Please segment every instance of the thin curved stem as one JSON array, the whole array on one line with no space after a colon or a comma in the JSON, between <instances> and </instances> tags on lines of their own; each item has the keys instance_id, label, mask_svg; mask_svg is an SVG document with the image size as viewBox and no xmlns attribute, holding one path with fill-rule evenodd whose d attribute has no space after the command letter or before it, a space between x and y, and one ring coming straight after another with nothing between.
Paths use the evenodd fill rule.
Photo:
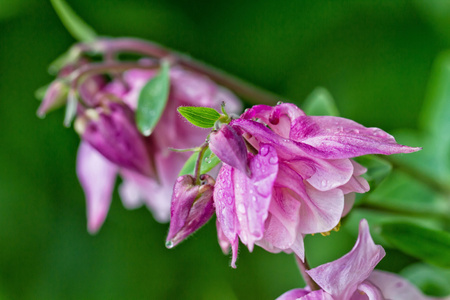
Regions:
<instances>
[{"instance_id":1,"label":"thin curved stem","mask_svg":"<svg viewBox=\"0 0 450 300\"><path fill-rule=\"evenodd\" d=\"M295 255L296 261L303 278L308 287L313 291L315 290L319 290L321 289L315 281L308 275L306 271L311 269L310 268L305 256L305 258L303 262L297 255Z\"/></svg>"},{"instance_id":2,"label":"thin curved stem","mask_svg":"<svg viewBox=\"0 0 450 300\"><path fill-rule=\"evenodd\" d=\"M279 96L229 74L190 57L184 54L174 51L155 43L133 38L118 38L116 39L100 39L88 44L79 44L79 50L88 52L91 51L104 53L107 52L116 52L135 53L157 58L166 58L186 68L206 75L221 85L231 90L240 96L254 103L263 104L274 104L283 99Z\"/></svg>"}]
</instances>

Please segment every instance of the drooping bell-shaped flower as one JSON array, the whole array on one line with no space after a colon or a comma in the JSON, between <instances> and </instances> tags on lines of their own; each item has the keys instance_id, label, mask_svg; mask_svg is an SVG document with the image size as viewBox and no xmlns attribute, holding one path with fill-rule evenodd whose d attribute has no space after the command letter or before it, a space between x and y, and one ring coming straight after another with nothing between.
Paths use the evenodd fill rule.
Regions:
<instances>
[{"instance_id":1,"label":"drooping bell-shaped flower","mask_svg":"<svg viewBox=\"0 0 450 300\"><path fill-rule=\"evenodd\" d=\"M123 180L118 190L124 206L131 209L145 204L152 212L157 221L166 222L170 219L170 203L173 185L189 154L169 151L169 147L182 149L194 147L204 141L207 130L190 125L177 114L177 106L206 106L219 109L224 100L231 111L238 113L241 108L240 101L231 93L206 77L174 65L170 71L170 89L167 103L159 121L150 136L146 137L139 132L135 123L135 113L140 92L147 82L156 75L155 62L144 59L134 64L136 68L117 71L113 68L124 65L119 62L110 62L93 63L83 57L62 68L57 78L50 86L38 112L41 116L66 100L67 93L78 96L76 115L75 128L82 138L77 161L77 167L79 178L86 195L89 232L94 233L98 231L106 217L109 207L116 177L120 176ZM100 165L112 167L103 169L107 174L103 179L97 178L102 171L95 168ZM104 76L96 70L101 70L110 77Z\"/></svg>"},{"instance_id":2,"label":"drooping bell-shaped flower","mask_svg":"<svg viewBox=\"0 0 450 300\"><path fill-rule=\"evenodd\" d=\"M175 246L206 223L211 218L214 213L213 192L215 182L213 178L206 174L200 176L201 183L197 184L192 176L188 175L182 176L177 179L174 188L171 205L171 216L170 227L166 242L167 247L171 248Z\"/></svg>"},{"instance_id":3,"label":"drooping bell-shaped flower","mask_svg":"<svg viewBox=\"0 0 450 300\"><path fill-rule=\"evenodd\" d=\"M211 139L210 144L211 149L227 149L242 138L245 142L249 159L246 163L252 176L244 176L242 164L226 156L228 150L215 150L215 154L226 153L221 156L226 158L216 181L214 200L218 220L219 244L231 246L233 255L232 263L234 267L237 253L237 237L252 250L254 243L271 252L295 252L302 260L304 256L303 235L328 232L337 226L342 216L348 213L354 201L354 192L363 193L369 190L368 182L360 176L367 170L349 158L370 153L379 154L410 153L421 149L398 145L392 136L379 129L365 127L347 119L332 117L307 117L299 108L292 104L281 104L274 107L259 105L253 107L221 129L237 134L215 133L221 138ZM265 181L259 182L262 177Z\"/></svg>"},{"instance_id":4,"label":"drooping bell-shaped flower","mask_svg":"<svg viewBox=\"0 0 450 300\"><path fill-rule=\"evenodd\" d=\"M373 270L379 261L384 257L385 253L384 249L380 245L375 245L370 235L369 228L366 220L361 220L359 228L359 234L355 245L351 251L342 257L336 260L306 271L311 278L316 282L320 289L313 291L308 287L304 289L295 289L287 292L276 299L279 300L350 300L419 300L434 299L424 295L415 287L404 279L397 275L388 272Z\"/></svg>"}]
</instances>

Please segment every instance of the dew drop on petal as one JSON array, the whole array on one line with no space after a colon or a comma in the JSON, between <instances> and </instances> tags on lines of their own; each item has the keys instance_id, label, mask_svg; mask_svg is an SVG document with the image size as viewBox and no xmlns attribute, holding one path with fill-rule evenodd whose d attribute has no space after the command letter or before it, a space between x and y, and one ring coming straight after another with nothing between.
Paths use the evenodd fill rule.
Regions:
<instances>
[{"instance_id":1,"label":"dew drop on petal","mask_svg":"<svg viewBox=\"0 0 450 300\"><path fill-rule=\"evenodd\" d=\"M279 101L278 100L277 105L279 105L283 104L283 101Z\"/></svg>"},{"instance_id":2,"label":"dew drop on petal","mask_svg":"<svg viewBox=\"0 0 450 300\"><path fill-rule=\"evenodd\" d=\"M269 161L270 164L274 165L278 163L278 157L276 156L274 156L270 158Z\"/></svg>"},{"instance_id":3,"label":"dew drop on petal","mask_svg":"<svg viewBox=\"0 0 450 300\"><path fill-rule=\"evenodd\" d=\"M266 156L267 155L269 151L268 147L265 146L260 149L260 153L262 156Z\"/></svg>"},{"instance_id":4,"label":"dew drop on petal","mask_svg":"<svg viewBox=\"0 0 450 300\"><path fill-rule=\"evenodd\" d=\"M166 248L170 249L174 247L174 245L172 241L170 240L165 243Z\"/></svg>"},{"instance_id":5,"label":"dew drop on petal","mask_svg":"<svg viewBox=\"0 0 450 300\"><path fill-rule=\"evenodd\" d=\"M244 204L240 203L237 208L240 213L244 213L246 212L246 208L245 208Z\"/></svg>"},{"instance_id":6,"label":"dew drop on petal","mask_svg":"<svg viewBox=\"0 0 450 300\"><path fill-rule=\"evenodd\" d=\"M321 181L322 188L323 186L324 188L327 184L328 183L327 180L325 180L325 179Z\"/></svg>"}]
</instances>

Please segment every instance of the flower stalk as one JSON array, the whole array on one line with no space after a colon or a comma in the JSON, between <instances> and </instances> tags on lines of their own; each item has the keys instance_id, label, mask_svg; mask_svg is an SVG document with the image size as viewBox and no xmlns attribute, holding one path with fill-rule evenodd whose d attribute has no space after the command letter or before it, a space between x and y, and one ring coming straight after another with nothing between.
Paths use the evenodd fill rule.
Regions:
<instances>
[{"instance_id":1,"label":"flower stalk","mask_svg":"<svg viewBox=\"0 0 450 300\"><path fill-rule=\"evenodd\" d=\"M316 282L310 277L306 271L307 271L311 269L307 261L306 256L303 262L300 257L296 255L295 254L295 258L299 269L305 282L307 285L311 290L311 291L320 290L320 288Z\"/></svg>"}]
</instances>

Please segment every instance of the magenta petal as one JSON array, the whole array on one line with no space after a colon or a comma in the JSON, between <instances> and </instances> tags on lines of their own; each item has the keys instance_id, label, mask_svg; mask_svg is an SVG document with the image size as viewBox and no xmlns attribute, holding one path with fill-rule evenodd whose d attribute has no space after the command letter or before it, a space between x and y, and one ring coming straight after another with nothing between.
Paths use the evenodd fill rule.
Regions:
<instances>
[{"instance_id":1,"label":"magenta petal","mask_svg":"<svg viewBox=\"0 0 450 300\"><path fill-rule=\"evenodd\" d=\"M275 149L271 146L262 144L259 153L255 156L249 159L249 164L252 176L248 179L247 175L237 170L234 173L234 186L235 196L236 214L239 221L240 229L239 235L243 243L247 245L250 251L253 251L254 241L262 239L264 232L264 222L268 215L269 206L272 195L272 189L278 170L278 158Z\"/></svg>"},{"instance_id":2,"label":"magenta petal","mask_svg":"<svg viewBox=\"0 0 450 300\"><path fill-rule=\"evenodd\" d=\"M306 147L303 149L314 156L330 159L349 158L369 154L383 154L408 153L417 151L421 149L397 144L394 138L382 130L377 128L367 128L353 121L343 118L327 116L303 116L296 119L292 124L290 137L291 139L313 147L314 148Z\"/></svg>"},{"instance_id":3,"label":"magenta petal","mask_svg":"<svg viewBox=\"0 0 450 300\"><path fill-rule=\"evenodd\" d=\"M278 300L295 300L310 293L310 291L302 289L294 289L287 292L286 292L277 298L275 299Z\"/></svg>"},{"instance_id":4,"label":"magenta petal","mask_svg":"<svg viewBox=\"0 0 450 300\"><path fill-rule=\"evenodd\" d=\"M106 159L88 144L84 142L82 142L79 147L77 159L77 175L86 195L87 205L88 231L92 234L96 233L104 222L109 209L113 189L117 173L117 167Z\"/></svg>"},{"instance_id":5,"label":"magenta petal","mask_svg":"<svg viewBox=\"0 0 450 300\"><path fill-rule=\"evenodd\" d=\"M133 112L127 106L111 102L106 110L97 112L92 111L94 116L87 112L85 117L90 118L82 135L82 138L109 160L115 163L119 166L135 171L148 176L153 176L154 172L149 153L143 136L138 131L135 124Z\"/></svg>"},{"instance_id":6,"label":"magenta petal","mask_svg":"<svg viewBox=\"0 0 450 300\"><path fill-rule=\"evenodd\" d=\"M337 225L341 217L344 204L344 197L342 191L335 189L328 191L319 191L308 184L305 185L302 178L297 172L290 168L287 164L281 163L279 167L279 174L276 182L276 186L292 190L291 194L301 203L299 217L299 230L303 233L316 233L329 231Z\"/></svg>"},{"instance_id":7,"label":"magenta petal","mask_svg":"<svg viewBox=\"0 0 450 300\"><path fill-rule=\"evenodd\" d=\"M406 299L411 300L419 300L436 299L434 298L425 296L413 285L409 282L398 275L387 272L375 270L369 277L368 281L380 289L385 299L400 300Z\"/></svg>"},{"instance_id":8,"label":"magenta petal","mask_svg":"<svg viewBox=\"0 0 450 300\"><path fill-rule=\"evenodd\" d=\"M218 238L219 246L221 247L222 251L225 255L229 254L230 246L231 246L230 242L223 232L223 231L219 222L216 219L216 225Z\"/></svg>"},{"instance_id":9,"label":"magenta petal","mask_svg":"<svg viewBox=\"0 0 450 300\"><path fill-rule=\"evenodd\" d=\"M350 300L385 300L382 293L379 288L373 285L373 284L366 280L358 286L358 290L354 293ZM411 299L409 298L401 298L404 299ZM393 298L389 298L387 299L391 299Z\"/></svg>"},{"instance_id":10,"label":"magenta petal","mask_svg":"<svg viewBox=\"0 0 450 300\"><path fill-rule=\"evenodd\" d=\"M237 238L238 226L235 209L235 199L234 192L233 173L236 171L231 167L225 164L223 164L216 179L216 182L214 190L214 202L216 210L217 219L224 236L226 236L232 245Z\"/></svg>"},{"instance_id":11,"label":"magenta petal","mask_svg":"<svg viewBox=\"0 0 450 300\"><path fill-rule=\"evenodd\" d=\"M169 232L166 240L169 248L173 247L186 238L206 223L212 216L214 212L213 197L213 191L214 181L209 175L201 175L202 185L196 185L193 177L189 175L182 176L178 178L175 184L174 189L171 206L171 219Z\"/></svg>"},{"instance_id":12,"label":"magenta petal","mask_svg":"<svg viewBox=\"0 0 450 300\"><path fill-rule=\"evenodd\" d=\"M269 208L270 218L266 223L266 229L264 235L264 239L271 243L274 246L280 249L285 250L291 247L296 242L298 231L297 232L300 216L300 208L301 204L298 200L291 196L287 189L282 189L274 187L272 197Z\"/></svg>"},{"instance_id":13,"label":"magenta petal","mask_svg":"<svg viewBox=\"0 0 450 300\"><path fill-rule=\"evenodd\" d=\"M241 116L242 119L252 120L257 119L261 121L270 127L272 131L281 136L285 138L289 138L291 125L291 122L298 117L305 115L303 111L299 109L296 105L289 103L283 103L273 107L265 105L257 105L247 110Z\"/></svg>"},{"instance_id":14,"label":"magenta petal","mask_svg":"<svg viewBox=\"0 0 450 300\"><path fill-rule=\"evenodd\" d=\"M210 138L209 146L212 152L223 162L249 175L250 177L249 169L247 165L247 151L245 143L243 138L239 135L236 132L231 126L227 125L223 125L218 131L211 133Z\"/></svg>"},{"instance_id":15,"label":"magenta petal","mask_svg":"<svg viewBox=\"0 0 450 300\"><path fill-rule=\"evenodd\" d=\"M334 261L317 267L306 272L311 276L311 277L323 290L332 295L334 299L350 299L350 297L361 283L368 278L371 273L380 260L384 257L385 253L384 249L380 245L375 245L370 235L369 229L367 221L363 219L360 223L359 230L359 235L356 244L350 252L342 257Z\"/></svg>"},{"instance_id":16,"label":"magenta petal","mask_svg":"<svg viewBox=\"0 0 450 300\"><path fill-rule=\"evenodd\" d=\"M309 293L297 299L298 300L348 300L348 298L338 298L334 297L327 293L322 290L318 290Z\"/></svg>"}]
</instances>

